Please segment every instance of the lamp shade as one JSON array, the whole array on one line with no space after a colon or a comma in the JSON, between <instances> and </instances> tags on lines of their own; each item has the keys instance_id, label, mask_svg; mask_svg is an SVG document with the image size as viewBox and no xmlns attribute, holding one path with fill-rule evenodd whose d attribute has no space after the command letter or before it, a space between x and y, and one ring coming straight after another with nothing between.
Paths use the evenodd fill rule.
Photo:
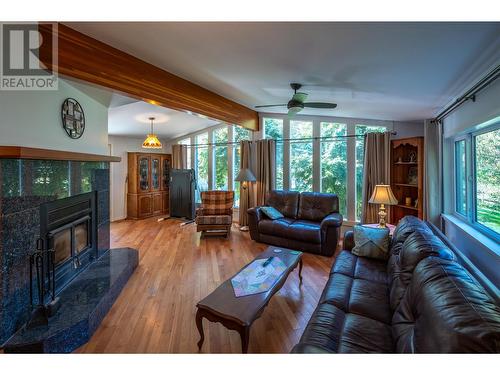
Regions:
<instances>
[{"instance_id":1,"label":"lamp shade","mask_svg":"<svg viewBox=\"0 0 500 375\"><path fill-rule=\"evenodd\" d=\"M246 168L242 168L239 173L237 177L236 176L235 181L244 182L252 182L256 181L256 179L254 175L250 169Z\"/></svg>"},{"instance_id":2,"label":"lamp shade","mask_svg":"<svg viewBox=\"0 0 500 375\"><path fill-rule=\"evenodd\" d=\"M390 185L376 185L372 195L370 199L369 198L369 203L376 204L381 204L394 205L398 204L398 202L394 195L390 187Z\"/></svg>"},{"instance_id":3,"label":"lamp shade","mask_svg":"<svg viewBox=\"0 0 500 375\"><path fill-rule=\"evenodd\" d=\"M147 137L143 143L142 148L155 149L161 149L162 147L162 145L160 141L155 134L148 134Z\"/></svg>"}]
</instances>

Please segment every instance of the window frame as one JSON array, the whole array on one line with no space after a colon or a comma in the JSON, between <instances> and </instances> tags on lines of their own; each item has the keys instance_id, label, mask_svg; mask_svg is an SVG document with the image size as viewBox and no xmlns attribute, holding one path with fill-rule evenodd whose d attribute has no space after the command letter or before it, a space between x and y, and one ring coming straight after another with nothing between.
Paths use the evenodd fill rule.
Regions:
<instances>
[{"instance_id":1,"label":"window frame","mask_svg":"<svg viewBox=\"0 0 500 375\"><path fill-rule=\"evenodd\" d=\"M453 138L453 207L452 211L453 215L484 235L496 241L500 241L500 234L494 230L481 223L477 219L477 200L476 149L476 137L480 135L500 130L500 120L490 125L484 127L478 130L471 131ZM466 181L466 214L464 215L457 211L457 177L456 143L465 139Z\"/></svg>"}]
</instances>

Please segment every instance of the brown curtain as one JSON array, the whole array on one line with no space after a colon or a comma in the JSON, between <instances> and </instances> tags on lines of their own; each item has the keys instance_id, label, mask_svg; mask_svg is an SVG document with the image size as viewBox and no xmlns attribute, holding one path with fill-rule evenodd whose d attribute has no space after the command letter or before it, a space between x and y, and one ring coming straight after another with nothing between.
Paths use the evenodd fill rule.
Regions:
<instances>
[{"instance_id":1,"label":"brown curtain","mask_svg":"<svg viewBox=\"0 0 500 375\"><path fill-rule=\"evenodd\" d=\"M442 200L441 188L443 183L442 178L442 159L441 150L442 128L442 122L432 122L428 119L424 123L424 175L423 208L423 218L431 222L439 228L441 228Z\"/></svg>"},{"instance_id":2,"label":"brown curtain","mask_svg":"<svg viewBox=\"0 0 500 375\"><path fill-rule=\"evenodd\" d=\"M362 201L362 214L361 223L378 223L378 213L379 209L378 205L368 203L376 184L390 184L390 132L378 133L373 132L365 134L364 145L364 157L363 178Z\"/></svg>"},{"instance_id":3,"label":"brown curtain","mask_svg":"<svg viewBox=\"0 0 500 375\"><path fill-rule=\"evenodd\" d=\"M254 183L247 183L248 189L243 189L240 182L240 194L239 217L239 222L240 226L248 226L248 217L247 213L247 209L254 206L254 199L252 199L254 194L255 187ZM240 169L245 168L252 170L252 158L251 160L252 151L251 153L252 143L249 141L240 141Z\"/></svg>"},{"instance_id":4,"label":"brown curtain","mask_svg":"<svg viewBox=\"0 0 500 375\"><path fill-rule=\"evenodd\" d=\"M272 139L264 139L256 142L256 184L256 205L260 206L264 204L266 192L275 189L275 176L276 170L275 166L276 154L276 142Z\"/></svg>"},{"instance_id":5,"label":"brown curtain","mask_svg":"<svg viewBox=\"0 0 500 375\"><path fill-rule=\"evenodd\" d=\"M275 188L275 170L276 144L274 140L260 140L255 142L247 141L241 141L240 144L241 155L240 160L240 168L249 168L254 174L256 178L256 182L248 184L248 188L246 190L240 187L240 197L239 220L240 226L247 226L248 222L247 209L251 207L262 205L264 204L265 196L266 192Z\"/></svg>"},{"instance_id":6,"label":"brown curtain","mask_svg":"<svg viewBox=\"0 0 500 375\"><path fill-rule=\"evenodd\" d=\"M187 163L187 147L188 146L184 145L177 144L172 146L172 168L175 169L186 169L188 168Z\"/></svg>"}]
</instances>

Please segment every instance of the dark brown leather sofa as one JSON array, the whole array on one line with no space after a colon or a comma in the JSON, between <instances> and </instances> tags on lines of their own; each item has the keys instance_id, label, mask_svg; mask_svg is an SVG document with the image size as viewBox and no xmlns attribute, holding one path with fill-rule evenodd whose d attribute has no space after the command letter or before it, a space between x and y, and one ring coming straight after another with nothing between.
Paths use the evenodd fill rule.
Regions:
<instances>
[{"instance_id":1,"label":"dark brown leather sofa","mask_svg":"<svg viewBox=\"0 0 500 375\"><path fill-rule=\"evenodd\" d=\"M445 238L435 227L412 216L407 216L400 221L392 238L391 255L388 262L359 257L352 254L353 242L353 232L346 232L343 249L335 260L330 276L319 302L299 342L293 349L293 353L467 353L498 353L500 349L500 309L497 295L488 294L481 284L458 262L454 251L444 243Z\"/></svg>"},{"instance_id":2,"label":"dark brown leather sofa","mask_svg":"<svg viewBox=\"0 0 500 375\"><path fill-rule=\"evenodd\" d=\"M253 240L277 246L289 248L327 256L332 256L337 248L343 218L339 211L338 197L334 194L312 193L302 193L291 191L274 190L267 193L264 206L272 206L283 214L284 218L272 220L263 214L260 207L248 208L250 235Z\"/></svg>"}]
</instances>

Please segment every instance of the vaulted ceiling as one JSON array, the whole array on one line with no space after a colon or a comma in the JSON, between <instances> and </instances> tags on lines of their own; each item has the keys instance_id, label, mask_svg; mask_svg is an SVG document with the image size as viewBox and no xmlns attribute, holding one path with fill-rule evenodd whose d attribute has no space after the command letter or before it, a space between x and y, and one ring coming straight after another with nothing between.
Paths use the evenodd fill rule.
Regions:
<instances>
[{"instance_id":1,"label":"vaulted ceiling","mask_svg":"<svg viewBox=\"0 0 500 375\"><path fill-rule=\"evenodd\" d=\"M331 101L339 104L335 110L307 110L304 114L339 116L406 121L430 118L444 105L452 100L481 73L500 62L500 23L212 23L66 23L71 27L253 109L254 105L285 103L291 98L290 81L304 84L302 91L309 93L308 101ZM269 112L283 113L286 108L272 108Z\"/></svg>"}]
</instances>

